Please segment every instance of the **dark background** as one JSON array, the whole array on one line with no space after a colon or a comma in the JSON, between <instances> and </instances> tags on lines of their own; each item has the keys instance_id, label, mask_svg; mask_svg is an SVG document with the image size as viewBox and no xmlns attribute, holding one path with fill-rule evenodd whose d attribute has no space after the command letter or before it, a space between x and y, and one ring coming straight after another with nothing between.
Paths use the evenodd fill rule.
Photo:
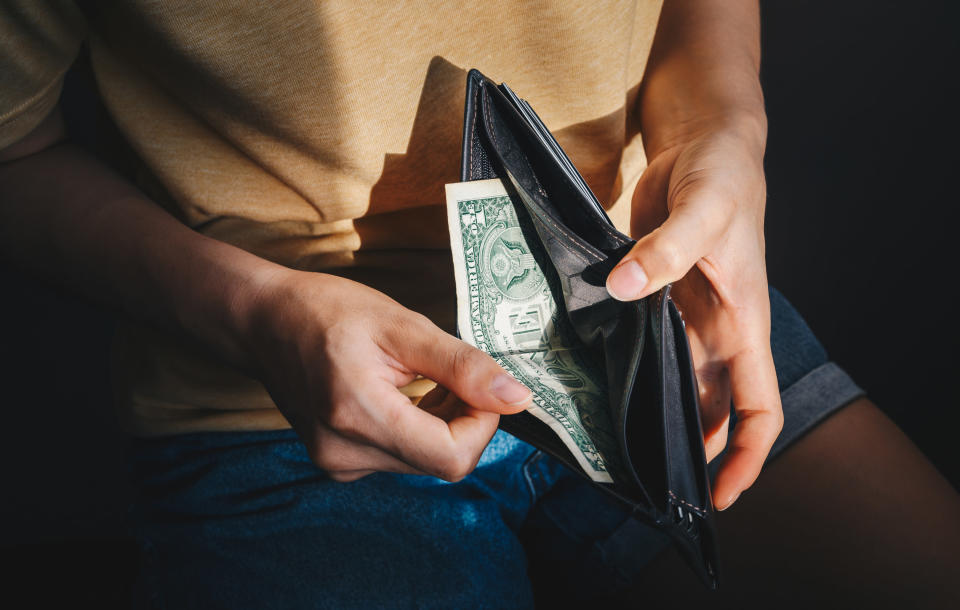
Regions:
<instances>
[{"instance_id":1,"label":"dark background","mask_svg":"<svg viewBox=\"0 0 960 610\"><path fill-rule=\"evenodd\" d=\"M769 278L803 313L832 356L916 442L956 488L960 483L955 445L957 400L952 383L955 371L955 277L950 240L955 240L957 139L958 14L949 1L789 1L764 3L764 80L770 128L767 167L769 197L767 223ZM91 600L101 607L124 606L137 564L136 552L122 530L127 493L123 467L124 441L112 416L107 364L112 319L108 312L0 266L5 281L0 311L4 422L0 452L4 498L0 515L0 554L17 568L5 574L5 592L22 591L52 602ZM64 99L71 131L81 140L88 138L94 104L83 75L71 75Z\"/></svg>"}]
</instances>

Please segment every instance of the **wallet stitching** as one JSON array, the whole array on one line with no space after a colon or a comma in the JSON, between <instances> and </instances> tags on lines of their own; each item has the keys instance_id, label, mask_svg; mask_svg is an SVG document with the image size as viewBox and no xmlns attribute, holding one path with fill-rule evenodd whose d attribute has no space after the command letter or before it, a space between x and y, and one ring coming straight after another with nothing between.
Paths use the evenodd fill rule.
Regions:
<instances>
[{"instance_id":1,"label":"wallet stitching","mask_svg":"<svg viewBox=\"0 0 960 610\"><path fill-rule=\"evenodd\" d=\"M469 176L471 180L475 177L474 164L474 143L476 139L476 103L474 103L473 116L470 125L470 131L472 132L470 136L471 140L468 149L468 153Z\"/></svg>"},{"instance_id":2,"label":"wallet stitching","mask_svg":"<svg viewBox=\"0 0 960 610\"><path fill-rule=\"evenodd\" d=\"M700 517L705 518L707 510L694 504L688 502L678 497L672 490L668 490L668 495L676 502L682 504L693 511Z\"/></svg>"},{"instance_id":3,"label":"wallet stitching","mask_svg":"<svg viewBox=\"0 0 960 610\"><path fill-rule=\"evenodd\" d=\"M573 238L577 237L573 232L568 230L564 226L549 218L546 218L541 220L546 224L548 224L568 238L570 244L578 249L587 256L579 256L576 252L572 252L572 254L577 255L580 261L586 264L593 262L590 257L591 253Z\"/></svg>"},{"instance_id":4,"label":"wallet stitching","mask_svg":"<svg viewBox=\"0 0 960 610\"><path fill-rule=\"evenodd\" d=\"M595 224L610 237L616 241L619 247L633 242L634 240L622 233L618 230L602 222L599 222Z\"/></svg>"},{"instance_id":5,"label":"wallet stitching","mask_svg":"<svg viewBox=\"0 0 960 610\"><path fill-rule=\"evenodd\" d=\"M477 138L476 131L477 123L478 103L477 97L479 97L479 91L474 95L473 114L471 124L471 143L468 154L469 158L470 176L472 180L475 175L474 156L474 147L473 145Z\"/></svg>"}]
</instances>

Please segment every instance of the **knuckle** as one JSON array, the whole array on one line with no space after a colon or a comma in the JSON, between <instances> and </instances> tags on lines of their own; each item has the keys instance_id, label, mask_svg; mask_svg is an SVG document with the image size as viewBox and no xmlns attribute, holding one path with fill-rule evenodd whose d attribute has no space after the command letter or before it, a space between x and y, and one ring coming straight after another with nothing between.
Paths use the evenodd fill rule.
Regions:
<instances>
[{"instance_id":1,"label":"knuckle","mask_svg":"<svg viewBox=\"0 0 960 610\"><path fill-rule=\"evenodd\" d=\"M332 429L339 430L343 427L343 425L348 423L348 415L342 405L338 403L334 403L325 413L325 423L331 427Z\"/></svg>"},{"instance_id":2,"label":"knuckle","mask_svg":"<svg viewBox=\"0 0 960 610\"><path fill-rule=\"evenodd\" d=\"M326 422L328 426L342 435L349 438L356 438L363 432L357 414L357 409L353 408L353 405L345 401L336 401L326 413Z\"/></svg>"},{"instance_id":3,"label":"knuckle","mask_svg":"<svg viewBox=\"0 0 960 610\"><path fill-rule=\"evenodd\" d=\"M457 348L453 355L453 359L451 369L455 378L460 379L468 378L488 363L484 354L478 350L466 345Z\"/></svg>"},{"instance_id":4,"label":"knuckle","mask_svg":"<svg viewBox=\"0 0 960 610\"><path fill-rule=\"evenodd\" d=\"M357 330L351 322L341 320L330 325L325 331L322 343L320 345L324 359L332 363L337 362L339 355L342 355L344 348L355 344L358 336Z\"/></svg>"},{"instance_id":5,"label":"knuckle","mask_svg":"<svg viewBox=\"0 0 960 610\"><path fill-rule=\"evenodd\" d=\"M410 310L406 310L405 313L410 316L409 322L419 328L437 328L434 322L424 314ZM409 320L403 320L405 326Z\"/></svg>"},{"instance_id":6,"label":"knuckle","mask_svg":"<svg viewBox=\"0 0 960 610\"><path fill-rule=\"evenodd\" d=\"M412 404L404 400L404 402L385 401L381 408L381 417L385 427L390 430L400 430L403 424L403 420Z\"/></svg>"},{"instance_id":7,"label":"knuckle","mask_svg":"<svg viewBox=\"0 0 960 610\"><path fill-rule=\"evenodd\" d=\"M687 258L685 248L676 241L668 238L660 238L654 242L653 247L654 257L662 268L664 273L672 280L677 279L686 273Z\"/></svg>"},{"instance_id":8,"label":"knuckle","mask_svg":"<svg viewBox=\"0 0 960 610\"><path fill-rule=\"evenodd\" d=\"M472 472L478 460L472 453L464 450L460 450L451 454L444 462L441 466L441 471L439 477L450 482L458 482L462 480Z\"/></svg>"},{"instance_id":9,"label":"knuckle","mask_svg":"<svg viewBox=\"0 0 960 610\"><path fill-rule=\"evenodd\" d=\"M431 336L437 332L442 332L426 315L410 310L402 309L382 321L387 330L385 335L389 337L389 342L394 350L401 350L405 347L409 347L408 340L412 333L417 333L423 336Z\"/></svg>"}]
</instances>

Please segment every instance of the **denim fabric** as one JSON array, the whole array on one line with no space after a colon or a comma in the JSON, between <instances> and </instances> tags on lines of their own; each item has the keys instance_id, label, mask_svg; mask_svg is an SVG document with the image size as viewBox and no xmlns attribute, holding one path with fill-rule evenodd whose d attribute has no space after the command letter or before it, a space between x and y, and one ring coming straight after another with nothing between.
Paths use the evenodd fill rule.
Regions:
<instances>
[{"instance_id":1,"label":"denim fabric","mask_svg":"<svg viewBox=\"0 0 960 610\"><path fill-rule=\"evenodd\" d=\"M535 588L540 605L589 598L592 590L614 591L624 586L668 544L658 532L628 517L620 507L548 456L505 433L497 432L473 473L455 485L427 477L378 473L351 483L336 483L313 465L292 430L268 432L207 433L138 441L131 452L131 470L139 495L130 513L134 532L144 551L137 600L142 607L179 608L520 608L533 606ZM781 450L826 416L862 393L841 369L827 360L826 352L797 313L779 293L771 289L773 351L787 420L774 452Z\"/></svg>"}]
</instances>

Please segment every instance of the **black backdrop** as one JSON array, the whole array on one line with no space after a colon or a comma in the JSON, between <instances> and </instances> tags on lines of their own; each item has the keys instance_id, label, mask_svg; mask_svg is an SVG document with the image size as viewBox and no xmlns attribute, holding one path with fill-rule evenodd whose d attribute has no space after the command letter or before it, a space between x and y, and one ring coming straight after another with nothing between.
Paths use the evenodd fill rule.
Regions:
<instances>
[{"instance_id":1,"label":"black backdrop","mask_svg":"<svg viewBox=\"0 0 960 610\"><path fill-rule=\"evenodd\" d=\"M951 380L957 372L955 282L956 225L958 142L958 13L955 2L839 1L764 2L764 81L770 129L767 160L768 198L767 232L769 277L801 310L832 355L911 436L957 487L960 478L955 446L958 399Z\"/></svg>"},{"instance_id":2,"label":"black backdrop","mask_svg":"<svg viewBox=\"0 0 960 610\"><path fill-rule=\"evenodd\" d=\"M769 194L767 230L770 280L798 306L831 354L908 433L956 487L960 481L954 443L957 401L952 384L956 360L953 247L956 192L958 14L949 1L844 0L764 2L764 80L770 127L767 167ZM5 493L0 515L1 553L21 567L4 575L8 587L60 601L96 600L100 606L123 605L137 558L121 527L127 490L123 482L123 447L110 408L107 363L111 318L105 311L1 267L4 286L0 309L4 425L0 434L0 466ZM67 91L67 111L75 129L82 129L91 106L82 84Z\"/></svg>"}]
</instances>

